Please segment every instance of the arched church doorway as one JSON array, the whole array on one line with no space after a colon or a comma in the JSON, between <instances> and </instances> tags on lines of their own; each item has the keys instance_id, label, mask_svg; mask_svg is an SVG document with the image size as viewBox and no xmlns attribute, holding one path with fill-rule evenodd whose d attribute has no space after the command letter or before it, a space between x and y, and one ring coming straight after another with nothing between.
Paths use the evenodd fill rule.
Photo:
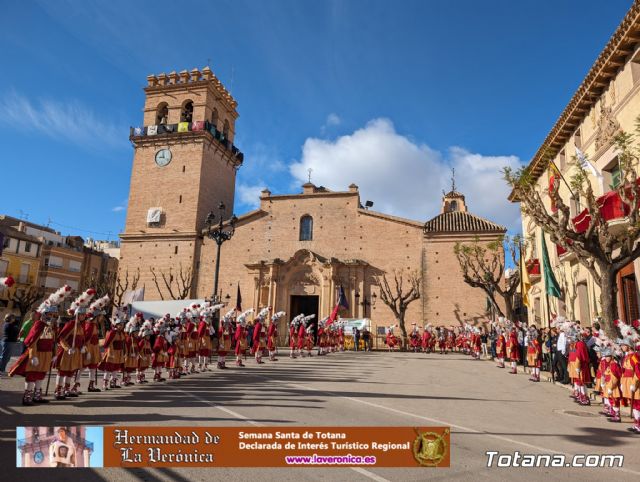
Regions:
<instances>
[{"instance_id":1,"label":"arched church doorway","mask_svg":"<svg viewBox=\"0 0 640 482\"><path fill-rule=\"evenodd\" d=\"M315 295L290 295L290 320L302 313L306 316L313 314L315 315L314 319L312 320L314 337L314 341L317 342L317 334L319 310L319 296Z\"/></svg>"}]
</instances>

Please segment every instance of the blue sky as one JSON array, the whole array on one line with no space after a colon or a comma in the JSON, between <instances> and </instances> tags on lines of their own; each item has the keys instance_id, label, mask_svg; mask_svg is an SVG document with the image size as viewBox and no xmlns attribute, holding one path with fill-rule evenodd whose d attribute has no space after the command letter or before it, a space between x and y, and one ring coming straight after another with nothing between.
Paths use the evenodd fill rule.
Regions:
<instances>
[{"instance_id":1,"label":"blue sky","mask_svg":"<svg viewBox=\"0 0 640 482\"><path fill-rule=\"evenodd\" d=\"M273 193L297 192L311 166L314 183L344 190L352 181L359 185L362 197L375 201L374 209L425 221L439 212L441 190L448 187L451 166L457 167L458 188L466 194L471 211L517 229L517 209L505 200L506 190L496 171L531 158L631 4L630 0L588 1L369 1L272 0L268 1L54 1L15 2L0 0L0 66L0 138L3 184L0 212L51 225L64 233L113 239L124 227L132 154L127 128L142 123L143 90L148 74L210 66L239 102L235 142L246 155L239 175L235 211L242 214L256 205L258 191L267 185Z\"/></svg>"}]
</instances>

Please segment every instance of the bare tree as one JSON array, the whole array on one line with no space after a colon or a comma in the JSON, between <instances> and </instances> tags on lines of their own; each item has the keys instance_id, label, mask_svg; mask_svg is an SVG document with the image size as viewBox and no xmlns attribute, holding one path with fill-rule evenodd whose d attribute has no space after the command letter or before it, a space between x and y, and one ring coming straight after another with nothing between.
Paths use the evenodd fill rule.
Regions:
<instances>
[{"instance_id":1,"label":"bare tree","mask_svg":"<svg viewBox=\"0 0 640 482\"><path fill-rule=\"evenodd\" d=\"M559 267L560 276L557 278L565 298L565 303L569 308L569 319L575 319L576 317L575 302L577 298L578 267L571 269L570 266L568 270L562 262Z\"/></svg>"},{"instance_id":2,"label":"bare tree","mask_svg":"<svg viewBox=\"0 0 640 482\"><path fill-rule=\"evenodd\" d=\"M138 267L136 271L130 274L128 268L122 273L121 269L118 276L114 275L115 279L113 283L113 289L112 296L110 296L111 302L110 308L115 307L119 309L122 305L122 300L125 293L136 289L140 279L140 270Z\"/></svg>"},{"instance_id":3,"label":"bare tree","mask_svg":"<svg viewBox=\"0 0 640 482\"><path fill-rule=\"evenodd\" d=\"M514 266L518 266L518 253L521 240L519 236L502 235L499 239L482 244L477 237L472 243L467 244L458 242L454 247L454 252L460 265L465 283L475 288L479 288L483 290L495 308L499 316L505 316L509 319L513 319L513 298L519 284L520 278L518 269L510 276L505 279L505 251L509 252ZM496 295L504 299L505 309L504 313L496 299Z\"/></svg>"},{"instance_id":4,"label":"bare tree","mask_svg":"<svg viewBox=\"0 0 640 482\"><path fill-rule=\"evenodd\" d=\"M178 271L174 275L173 268L169 267L168 271L162 270L157 270L153 267L150 268L155 285L162 300L166 300L161 284L166 290L168 298L174 300L180 300L187 299L191 293L193 282L193 271L191 267L184 269L181 262Z\"/></svg>"},{"instance_id":5,"label":"bare tree","mask_svg":"<svg viewBox=\"0 0 640 482\"><path fill-rule=\"evenodd\" d=\"M403 338L403 346L407 347L408 337L405 322L405 317L408 306L414 301L420 298L420 279L417 272L413 271L409 273L405 282L404 276L402 270L393 270L393 287L389 282L386 273L376 278L377 283L380 289L380 299L390 308L394 315L396 321L400 326Z\"/></svg>"},{"instance_id":6,"label":"bare tree","mask_svg":"<svg viewBox=\"0 0 640 482\"><path fill-rule=\"evenodd\" d=\"M635 134L622 132L614 137L621 177L619 185L612 189L623 205L626 216L624 229L613 229L603 216L584 163L574 157L571 164L575 167L570 183L575 196L574 200L586 207L588 225L585 230L576 228L569 205L559 195L560 182L556 182L549 186L548 193L556 208L555 212L547 208L530 167L521 168L515 171L508 167L503 170L505 180L511 187L521 206L522 213L532 219L534 223L550 236L551 240L576 256L578 262L588 270L601 291L600 297L603 319L602 325L609 336L618 336L614 321L618 317L616 277L620 270L640 256L640 214L638 210L640 199L640 185L638 181L638 165L640 161L640 150L637 144L637 136L640 132L640 118L637 118Z\"/></svg>"},{"instance_id":7,"label":"bare tree","mask_svg":"<svg viewBox=\"0 0 640 482\"><path fill-rule=\"evenodd\" d=\"M31 285L24 288L17 288L11 297L11 301L13 302L13 306L18 309L22 322L26 319L25 317L34 307L38 302L41 302L44 297L44 288Z\"/></svg>"}]
</instances>

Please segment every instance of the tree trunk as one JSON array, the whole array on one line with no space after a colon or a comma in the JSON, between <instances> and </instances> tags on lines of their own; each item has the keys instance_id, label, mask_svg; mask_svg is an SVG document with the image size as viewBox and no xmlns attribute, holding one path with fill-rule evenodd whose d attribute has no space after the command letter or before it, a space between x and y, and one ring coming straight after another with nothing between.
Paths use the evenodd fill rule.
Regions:
<instances>
[{"instance_id":1,"label":"tree trunk","mask_svg":"<svg viewBox=\"0 0 640 482\"><path fill-rule=\"evenodd\" d=\"M599 263L600 277L600 284L601 292L600 299L602 310L602 327L607 335L614 339L618 337L617 330L613 322L618 318L617 301L617 294L616 273L609 264Z\"/></svg>"},{"instance_id":2,"label":"tree trunk","mask_svg":"<svg viewBox=\"0 0 640 482\"><path fill-rule=\"evenodd\" d=\"M408 338L406 329L405 324L405 313L401 313L396 319L396 320L400 327L402 334L402 347L404 350L407 346L407 338Z\"/></svg>"},{"instance_id":3,"label":"tree trunk","mask_svg":"<svg viewBox=\"0 0 640 482\"><path fill-rule=\"evenodd\" d=\"M514 320L513 306L513 302L511 297L512 296L507 293L501 296L504 300L505 304L505 317L509 320Z\"/></svg>"}]
</instances>

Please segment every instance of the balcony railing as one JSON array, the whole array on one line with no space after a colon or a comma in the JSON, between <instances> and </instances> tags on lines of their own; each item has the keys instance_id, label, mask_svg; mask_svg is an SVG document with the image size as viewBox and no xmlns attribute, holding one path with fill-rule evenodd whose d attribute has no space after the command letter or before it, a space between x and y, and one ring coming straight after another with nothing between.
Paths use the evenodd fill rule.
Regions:
<instances>
[{"instance_id":1,"label":"balcony railing","mask_svg":"<svg viewBox=\"0 0 640 482\"><path fill-rule=\"evenodd\" d=\"M135 127L130 127L130 139L161 135L179 135L186 132L192 132L207 131L226 149L230 151L231 155L238 159L241 164L244 158L244 154L226 138L225 134L217 129L215 126L207 121L194 121L192 122L182 122L175 124L164 124Z\"/></svg>"}]
</instances>

